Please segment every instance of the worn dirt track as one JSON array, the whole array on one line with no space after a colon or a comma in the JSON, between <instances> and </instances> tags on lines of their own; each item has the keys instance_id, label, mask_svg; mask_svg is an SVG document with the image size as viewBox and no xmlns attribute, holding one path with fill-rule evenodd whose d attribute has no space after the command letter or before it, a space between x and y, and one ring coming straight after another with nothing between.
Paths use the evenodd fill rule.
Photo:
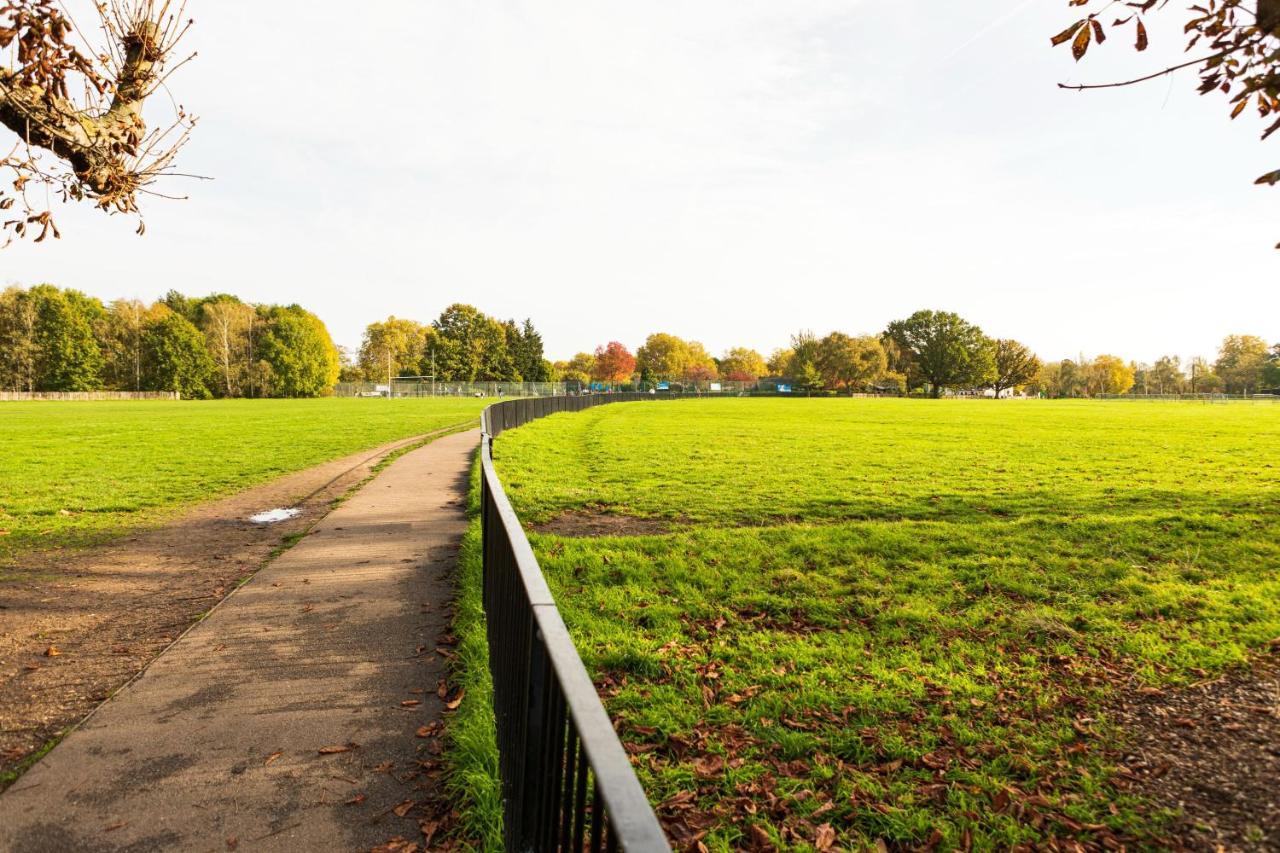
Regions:
<instances>
[{"instance_id":1,"label":"worn dirt track","mask_svg":"<svg viewBox=\"0 0 1280 853\"><path fill-rule=\"evenodd\" d=\"M143 530L96 548L70 553L51 552L24 557L18 571L22 580L0 584L0 772L19 767L47 743L84 717L141 670L200 617L261 566L285 542L303 532L333 508L333 502L369 476L375 466L389 454L423 439L416 436L332 461L196 507L157 529ZM248 516L266 509L291 506L300 508L300 516L271 526L248 523Z\"/></svg>"}]
</instances>

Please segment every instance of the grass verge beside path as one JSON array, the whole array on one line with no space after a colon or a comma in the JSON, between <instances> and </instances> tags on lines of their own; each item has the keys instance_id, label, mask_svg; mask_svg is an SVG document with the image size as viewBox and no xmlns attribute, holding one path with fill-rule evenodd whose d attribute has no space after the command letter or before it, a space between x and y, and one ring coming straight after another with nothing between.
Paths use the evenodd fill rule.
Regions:
<instances>
[{"instance_id":1,"label":"grass verge beside path","mask_svg":"<svg viewBox=\"0 0 1280 853\"><path fill-rule=\"evenodd\" d=\"M478 459L473 467L468 500L469 527L459 552L457 586L453 632L458 641L453 663L454 685L465 690L462 704L447 721L446 734L448 745L445 755L449 794L457 806L458 823L453 829L458 837L482 850L502 850L502 796L493 705L493 689L488 660L488 647L483 601L483 569L480 513L480 467Z\"/></svg>"},{"instance_id":2,"label":"grass verge beside path","mask_svg":"<svg viewBox=\"0 0 1280 853\"><path fill-rule=\"evenodd\" d=\"M673 525L670 535L590 538L531 536L562 613L675 844L717 850L931 845L985 849L1057 842L1160 844L1165 818L1133 794L1117 758L1125 739L1106 712L1120 692L1176 686L1211 678L1263 652L1280 628L1280 410L1249 406L1155 406L1005 401L719 400L609 406L541 420L501 437L498 469L517 511L527 524L584 514L661 518ZM463 577L463 596L478 596L478 569Z\"/></svg>"},{"instance_id":3,"label":"grass verge beside path","mask_svg":"<svg viewBox=\"0 0 1280 853\"><path fill-rule=\"evenodd\" d=\"M395 400L331 399L313 400L250 400L191 402L0 403L0 565L4 568L25 552L60 547L81 547L106 540L136 527L160 522L187 506L238 491L260 482L405 437L427 433L475 418L486 401L468 398L430 398Z\"/></svg>"}]
</instances>

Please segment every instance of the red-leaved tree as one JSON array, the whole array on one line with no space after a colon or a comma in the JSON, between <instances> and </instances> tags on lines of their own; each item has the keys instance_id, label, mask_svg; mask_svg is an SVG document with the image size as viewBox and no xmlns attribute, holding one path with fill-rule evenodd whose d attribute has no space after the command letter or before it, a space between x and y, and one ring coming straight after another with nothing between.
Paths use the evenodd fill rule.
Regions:
<instances>
[{"instance_id":1,"label":"red-leaved tree","mask_svg":"<svg viewBox=\"0 0 1280 853\"><path fill-rule=\"evenodd\" d=\"M592 372L592 378L598 381L607 382L621 382L629 380L635 371L636 363L635 357L621 342L613 341L606 345L598 347L595 352L595 362Z\"/></svg>"}]
</instances>

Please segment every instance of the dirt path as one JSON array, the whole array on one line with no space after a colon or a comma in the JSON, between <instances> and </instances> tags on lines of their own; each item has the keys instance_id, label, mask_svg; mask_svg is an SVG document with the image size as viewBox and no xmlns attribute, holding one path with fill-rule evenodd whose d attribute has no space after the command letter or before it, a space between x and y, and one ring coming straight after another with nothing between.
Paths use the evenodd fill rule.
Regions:
<instances>
[{"instance_id":1,"label":"dirt path","mask_svg":"<svg viewBox=\"0 0 1280 853\"><path fill-rule=\"evenodd\" d=\"M103 850L364 850L397 835L421 838L417 803L427 797L421 762L439 748L433 735L447 697L437 695L445 660L435 649L448 625L449 573L464 529L467 474L479 434L470 432L444 437L397 460L197 625L0 796L0 849L28 851Z\"/></svg>"},{"instance_id":2,"label":"dirt path","mask_svg":"<svg viewBox=\"0 0 1280 853\"><path fill-rule=\"evenodd\" d=\"M421 437L399 441L302 471L194 509L170 523L77 554L39 554L22 560L23 581L0 583L0 785L51 740L77 722L140 671L187 628L258 568L283 544L302 533L332 508L333 502L369 476L375 465L390 453L421 441ZM248 516L267 509L293 506L300 508L300 516L271 526L248 523Z\"/></svg>"},{"instance_id":3,"label":"dirt path","mask_svg":"<svg viewBox=\"0 0 1280 853\"><path fill-rule=\"evenodd\" d=\"M1180 815L1173 828L1178 846L1195 851L1280 851L1280 639L1276 640L1272 654L1259 658L1250 670L1232 673L1195 687L1134 696L1117 711L1135 745L1123 763L1138 792L1152 799L1156 804Z\"/></svg>"}]
</instances>

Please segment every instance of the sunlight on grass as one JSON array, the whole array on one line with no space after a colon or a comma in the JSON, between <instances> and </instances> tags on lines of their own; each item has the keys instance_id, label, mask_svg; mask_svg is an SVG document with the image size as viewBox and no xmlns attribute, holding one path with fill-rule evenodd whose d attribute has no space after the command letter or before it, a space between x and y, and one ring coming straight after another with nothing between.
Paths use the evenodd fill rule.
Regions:
<instances>
[{"instance_id":1,"label":"sunlight on grass","mask_svg":"<svg viewBox=\"0 0 1280 853\"><path fill-rule=\"evenodd\" d=\"M319 400L239 400L199 402L2 403L0 412L0 556L1 567L29 550L90 544L166 518L179 508L234 492L271 478L393 441L474 419L485 401L467 398L392 400L323 399Z\"/></svg>"},{"instance_id":2,"label":"sunlight on grass","mask_svg":"<svg viewBox=\"0 0 1280 853\"><path fill-rule=\"evenodd\" d=\"M832 824L842 847L887 843L998 848L1053 838L1150 840L1162 825L1114 771L1123 736L1108 723L1107 705L1120 689L1194 682L1244 662L1280 632L1280 410L1265 406L882 400L719 400L609 406L545 419L501 437L498 468L521 518L533 525L575 510L670 519L676 532L666 536L578 539L536 534L532 539L557 600L673 840L698 838L715 851L763 840L788 848L810 847L820 824Z\"/></svg>"}]
</instances>

